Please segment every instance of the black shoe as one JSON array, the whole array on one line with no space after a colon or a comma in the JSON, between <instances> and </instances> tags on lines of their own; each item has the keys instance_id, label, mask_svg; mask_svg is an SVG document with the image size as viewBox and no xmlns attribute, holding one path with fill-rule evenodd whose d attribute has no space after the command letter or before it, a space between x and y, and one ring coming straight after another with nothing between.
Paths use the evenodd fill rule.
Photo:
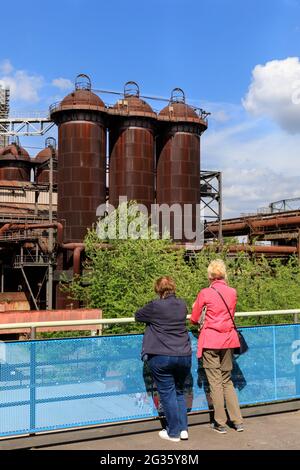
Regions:
<instances>
[{"instance_id":1,"label":"black shoe","mask_svg":"<svg viewBox=\"0 0 300 470\"><path fill-rule=\"evenodd\" d=\"M211 425L212 429L221 434L226 434L227 432L227 430L225 426L222 426L217 423L212 423Z\"/></svg>"}]
</instances>

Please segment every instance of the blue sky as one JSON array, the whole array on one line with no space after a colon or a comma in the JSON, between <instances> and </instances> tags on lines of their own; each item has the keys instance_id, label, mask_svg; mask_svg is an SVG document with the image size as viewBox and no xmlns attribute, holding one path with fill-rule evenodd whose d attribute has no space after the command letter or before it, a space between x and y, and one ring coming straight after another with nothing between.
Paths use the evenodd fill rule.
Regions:
<instances>
[{"instance_id":1,"label":"blue sky","mask_svg":"<svg viewBox=\"0 0 300 470\"><path fill-rule=\"evenodd\" d=\"M7 15L8 21L1 25L2 37L6 37L4 58L9 58L16 68L43 76L50 82L56 75L72 78L81 71L90 74L95 85L120 89L124 82L132 78L138 81L145 92L167 96L173 86L180 86L184 88L188 96L213 101L226 101L239 103L242 95L246 92L252 68L257 64L271 60L300 55L300 6L298 2L283 0L135 0L128 1L114 0L65 0L46 2L31 0L26 2L16 0L13 5L6 2L0 6L3 18Z\"/></svg>"},{"instance_id":2,"label":"blue sky","mask_svg":"<svg viewBox=\"0 0 300 470\"><path fill-rule=\"evenodd\" d=\"M133 0L129 1L113 0L53 0L49 2L16 0L12 5L7 2L1 5L1 18L7 17L7 22L1 21L1 36L6 39L0 53L0 80L10 83L12 90L12 113L47 109L49 104L62 98L70 89L70 82L80 72L89 73L94 88L120 90L128 79L138 81L142 93L169 97L172 88L179 86L184 89L188 100L211 111L210 125L202 140L202 168L224 170L225 216L237 215L241 212L251 212L277 198L300 196L297 182L300 178L300 164L297 157L300 141L300 105L291 107L289 100L295 85L300 78L300 0ZM38 139L23 138L22 145L33 145ZM157 109L163 105L155 103ZM254 69L260 64L262 69Z\"/></svg>"}]
</instances>

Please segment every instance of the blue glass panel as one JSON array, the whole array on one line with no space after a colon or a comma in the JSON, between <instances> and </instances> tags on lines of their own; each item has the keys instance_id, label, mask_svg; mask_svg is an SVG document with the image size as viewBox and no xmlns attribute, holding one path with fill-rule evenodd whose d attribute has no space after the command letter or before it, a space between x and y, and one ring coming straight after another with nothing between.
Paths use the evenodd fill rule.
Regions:
<instances>
[{"instance_id":1,"label":"blue glass panel","mask_svg":"<svg viewBox=\"0 0 300 470\"><path fill-rule=\"evenodd\" d=\"M0 436L13 435L73 427L154 417L161 413L158 395L147 366L140 359L142 335L119 336L67 339L9 343L0 343ZM243 333L249 345L249 351L235 360L233 374L233 380L239 396L240 403L244 405L300 398L300 324L279 326L244 328ZM193 352L192 372L186 384L186 396L189 409L193 411L208 409L210 403L208 386L203 368L198 363L196 358L197 340L191 335Z\"/></svg>"}]
</instances>

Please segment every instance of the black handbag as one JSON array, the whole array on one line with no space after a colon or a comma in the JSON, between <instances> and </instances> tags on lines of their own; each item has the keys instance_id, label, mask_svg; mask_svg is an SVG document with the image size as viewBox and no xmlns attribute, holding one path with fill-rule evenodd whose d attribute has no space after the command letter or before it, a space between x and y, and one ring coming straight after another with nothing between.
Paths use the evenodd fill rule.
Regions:
<instances>
[{"instance_id":1,"label":"black handbag","mask_svg":"<svg viewBox=\"0 0 300 470\"><path fill-rule=\"evenodd\" d=\"M241 331L237 329L236 325L235 324L234 319L226 302L222 295L218 290L211 286L212 289L216 291L223 301L227 309L234 326L235 329L238 335L240 346L236 348L233 349L233 353L237 355L241 355L247 352L249 348L249 347Z\"/></svg>"},{"instance_id":2,"label":"black handbag","mask_svg":"<svg viewBox=\"0 0 300 470\"><path fill-rule=\"evenodd\" d=\"M241 355L247 352L249 348L249 347L241 331L237 330L236 329L239 339L240 343L240 347L234 348L234 354L239 355Z\"/></svg>"}]
</instances>

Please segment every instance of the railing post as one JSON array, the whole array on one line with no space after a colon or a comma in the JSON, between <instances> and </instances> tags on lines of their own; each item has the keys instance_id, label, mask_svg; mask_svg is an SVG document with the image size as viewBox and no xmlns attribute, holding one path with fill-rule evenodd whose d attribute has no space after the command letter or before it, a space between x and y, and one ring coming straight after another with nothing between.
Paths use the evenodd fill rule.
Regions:
<instances>
[{"instance_id":1,"label":"railing post","mask_svg":"<svg viewBox=\"0 0 300 470\"><path fill-rule=\"evenodd\" d=\"M36 327L31 327L30 332L30 338L31 340L35 340L36 338Z\"/></svg>"},{"instance_id":2,"label":"railing post","mask_svg":"<svg viewBox=\"0 0 300 470\"><path fill-rule=\"evenodd\" d=\"M274 325L272 329L273 331L273 363L274 381L274 398L276 401L278 393L277 392L277 366L276 347L276 326Z\"/></svg>"},{"instance_id":3,"label":"railing post","mask_svg":"<svg viewBox=\"0 0 300 470\"><path fill-rule=\"evenodd\" d=\"M35 434L36 420L36 342L33 340L30 344L30 435ZM35 336L35 328L31 328L31 339L32 337L32 332Z\"/></svg>"},{"instance_id":4,"label":"railing post","mask_svg":"<svg viewBox=\"0 0 300 470\"><path fill-rule=\"evenodd\" d=\"M296 357L292 356L293 360L292 361L294 366L295 374L295 376L296 396L300 397L300 368L299 355L297 352L300 345L299 339L300 325L296 325L293 327L294 331L294 339L292 347L294 349L292 350L296 352ZM297 323L296 320L295 323Z\"/></svg>"}]
</instances>

